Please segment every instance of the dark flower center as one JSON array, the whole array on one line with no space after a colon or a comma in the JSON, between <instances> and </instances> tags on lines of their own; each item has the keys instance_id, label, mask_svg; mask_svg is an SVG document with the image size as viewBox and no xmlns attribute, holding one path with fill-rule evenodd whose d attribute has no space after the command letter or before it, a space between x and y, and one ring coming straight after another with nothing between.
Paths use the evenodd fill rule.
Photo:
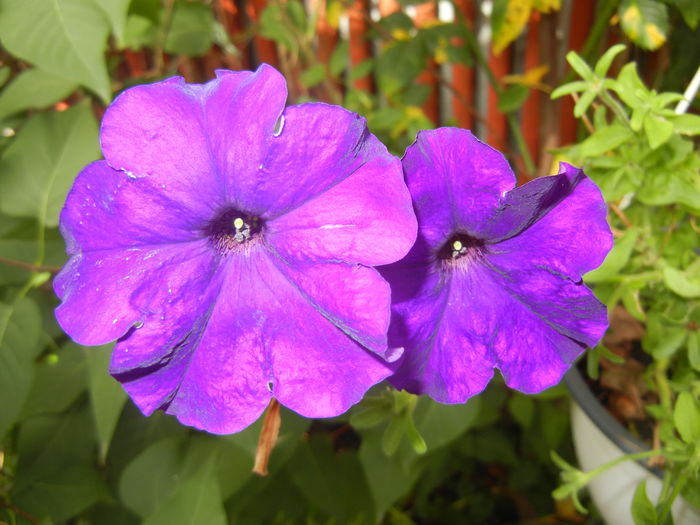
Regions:
<instances>
[{"instance_id":1,"label":"dark flower center","mask_svg":"<svg viewBox=\"0 0 700 525\"><path fill-rule=\"evenodd\" d=\"M438 252L438 257L446 267L460 266L464 266L468 264L473 260L479 258L482 254L485 248L485 244L483 240L471 236L467 234L458 233L451 236Z\"/></svg>"},{"instance_id":2,"label":"dark flower center","mask_svg":"<svg viewBox=\"0 0 700 525\"><path fill-rule=\"evenodd\" d=\"M227 209L210 222L205 229L205 233L213 247L219 254L224 255L236 251L250 250L253 246L259 242L263 228L263 221L259 218L240 211L235 209Z\"/></svg>"}]
</instances>

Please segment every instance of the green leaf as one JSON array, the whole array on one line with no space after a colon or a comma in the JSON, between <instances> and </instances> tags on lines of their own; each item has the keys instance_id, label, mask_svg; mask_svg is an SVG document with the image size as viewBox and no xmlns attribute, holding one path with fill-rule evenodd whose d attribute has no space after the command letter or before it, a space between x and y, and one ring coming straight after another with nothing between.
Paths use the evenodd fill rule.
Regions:
<instances>
[{"instance_id":1,"label":"green leaf","mask_svg":"<svg viewBox=\"0 0 700 525\"><path fill-rule=\"evenodd\" d=\"M64 99L77 88L77 83L60 76L35 68L22 71L0 94L0 119L28 109L42 109L50 106Z\"/></svg>"},{"instance_id":2,"label":"green leaf","mask_svg":"<svg viewBox=\"0 0 700 525\"><path fill-rule=\"evenodd\" d=\"M339 523L374 523L375 512L372 497L369 491L362 467L355 452L347 450L337 452L333 451L333 443L327 435L314 435L309 441L302 443L286 468L295 486L306 498L311 505L318 508L328 515L333 517Z\"/></svg>"},{"instance_id":3,"label":"green leaf","mask_svg":"<svg viewBox=\"0 0 700 525\"><path fill-rule=\"evenodd\" d=\"M647 115L643 122L646 136L651 148L655 149L669 140L673 132L673 124L664 118L655 115L647 114Z\"/></svg>"},{"instance_id":4,"label":"green leaf","mask_svg":"<svg viewBox=\"0 0 700 525\"><path fill-rule=\"evenodd\" d=\"M43 113L32 116L17 135L0 160L0 210L10 215L39 218L40 224L55 226L69 188L74 178L85 165L99 157L98 126L87 101L75 106L64 112Z\"/></svg>"},{"instance_id":5,"label":"green leaf","mask_svg":"<svg viewBox=\"0 0 700 525\"><path fill-rule=\"evenodd\" d=\"M621 27L630 39L637 45L648 50L655 50L665 43L669 32L669 24L667 7L662 3L656 0L623 0L619 7L618 12L621 22Z\"/></svg>"},{"instance_id":6,"label":"green leaf","mask_svg":"<svg viewBox=\"0 0 700 525\"><path fill-rule=\"evenodd\" d=\"M678 395L674 409L674 423L678 432L683 440L688 444L700 442L700 405L690 392L684 391Z\"/></svg>"},{"instance_id":7,"label":"green leaf","mask_svg":"<svg viewBox=\"0 0 700 525\"><path fill-rule=\"evenodd\" d=\"M667 265L663 268L663 276L665 284L674 292L682 297L691 298L700 297L700 282L697 280L689 278L685 273L671 266Z\"/></svg>"},{"instance_id":8,"label":"green leaf","mask_svg":"<svg viewBox=\"0 0 700 525\"><path fill-rule=\"evenodd\" d=\"M100 500L105 501L110 495L94 464L95 438L90 417L85 405L59 415L36 416L23 423L20 429L18 445L19 461L12 491L13 503L27 512L36 516L50 516L56 522L63 522L88 508Z\"/></svg>"},{"instance_id":9,"label":"green leaf","mask_svg":"<svg viewBox=\"0 0 700 525\"><path fill-rule=\"evenodd\" d=\"M695 0L664 0L668 3L675 5L683 17L685 21L691 29L696 29L700 20L700 4Z\"/></svg>"},{"instance_id":10,"label":"green leaf","mask_svg":"<svg viewBox=\"0 0 700 525\"><path fill-rule=\"evenodd\" d=\"M622 44L617 44L608 49L597 62L594 69L595 74L599 77L605 77L615 57L624 50L626 46Z\"/></svg>"},{"instance_id":11,"label":"green leaf","mask_svg":"<svg viewBox=\"0 0 700 525\"><path fill-rule=\"evenodd\" d=\"M158 33L156 25L147 17L137 14L130 14L127 20L125 30L125 47L137 51L141 50L144 47L151 47L155 46L158 38Z\"/></svg>"},{"instance_id":12,"label":"green leaf","mask_svg":"<svg viewBox=\"0 0 700 525\"><path fill-rule=\"evenodd\" d=\"M500 94L498 101L498 110L504 113L510 113L519 110L522 105L523 105L531 92L527 86L515 84L508 87Z\"/></svg>"},{"instance_id":13,"label":"green leaf","mask_svg":"<svg viewBox=\"0 0 700 525\"><path fill-rule=\"evenodd\" d=\"M118 47L123 48L125 44L125 29L127 17L127 14L131 0L96 0L98 5L103 10L109 21Z\"/></svg>"},{"instance_id":14,"label":"green leaf","mask_svg":"<svg viewBox=\"0 0 700 525\"><path fill-rule=\"evenodd\" d=\"M30 416L45 413L54 413L61 412L67 409L87 387L87 383L85 371L86 365L82 352L79 346L71 342L44 360L36 366L36 372L32 387L22 412L22 418L25 419Z\"/></svg>"},{"instance_id":15,"label":"green leaf","mask_svg":"<svg viewBox=\"0 0 700 525\"><path fill-rule=\"evenodd\" d=\"M26 298L15 304L0 303L0 399L2 399L2 410L0 410L0 441L16 420L29 393L35 372L34 360L41 350L39 343L39 336L41 329L41 322L40 313L34 302Z\"/></svg>"},{"instance_id":16,"label":"green leaf","mask_svg":"<svg viewBox=\"0 0 700 525\"><path fill-rule=\"evenodd\" d=\"M535 414L535 403L532 398L515 392L509 399L508 404L508 408L511 415L523 428L528 429L531 427Z\"/></svg>"},{"instance_id":17,"label":"green leaf","mask_svg":"<svg viewBox=\"0 0 700 525\"><path fill-rule=\"evenodd\" d=\"M335 48L329 60L329 68L332 74L336 76L341 74L348 66L349 52L349 41L343 40Z\"/></svg>"},{"instance_id":18,"label":"green leaf","mask_svg":"<svg viewBox=\"0 0 700 525\"><path fill-rule=\"evenodd\" d=\"M695 371L700 372L700 332L694 331L688 334L687 346L688 352L688 358L691 365Z\"/></svg>"},{"instance_id":19,"label":"green leaf","mask_svg":"<svg viewBox=\"0 0 700 525\"><path fill-rule=\"evenodd\" d=\"M588 88L588 83L584 81L574 81L560 86L553 91L550 96L551 99L556 99L569 94L582 91Z\"/></svg>"},{"instance_id":20,"label":"green leaf","mask_svg":"<svg viewBox=\"0 0 700 525\"><path fill-rule=\"evenodd\" d=\"M216 455L211 453L200 465L194 473L174 485L175 489L169 498L152 514L143 521L143 525L171 525L175 523L185 525L226 525L228 521L223 507L221 495L215 471Z\"/></svg>"},{"instance_id":21,"label":"green leaf","mask_svg":"<svg viewBox=\"0 0 700 525\"><path fill-rule=\"evenodd\" d=\"M675 129L678 133L690 135L696 135L700 134L700 115L690 114L683 114L673 117L671 120Z\"/></svg>"},{"instance_id":22,"label":"green leaf","mask_svg":"<svg viewBox=\"0 0 700 525\"><path fill-rule=\"evenodd\" d=\"M4 86L11 74L11 70L9 66L1 66L0 69L0 87Z\"/></svg>"},{"instance_id":23,"label":"green leaf","mask_svg":"<svg viewBox=\"0 0 700 525\"><path fill-rule=\"evenodd\" d=\"M588 283L594 283L607 281L618 276L629 260L639 234L637 229L631 228L626 230L622 238L616 241L612 249L608 254L602 265L598 268L584 275L584 280Z\"/></svg>"},{"instance_id":24,"label":"green leaf","mask_svg":"<svg viewBox=\"0 0 700 525\"><path fill-rule=\"evenodd\" d=\"M95 421L99 446L100 458L104 461L115 429L127 397L121 385L109 375L108 369L111 353L112 345L93 348L83 348L84 358L87 362L88 375L92 413Z\"/></svg>"},{"instance_id":25,"label":"green leaf","mask_svg":"<svg viewBox=\"0 0 700 525\"><path fill-rule=\"evenodd\" d=\"M646 480L643 480L636 488L632 503L631 512L635 525L658 525L658 519L654 505L652 504L647 495L646 488Z\"/></svg>"},{"instance_id":26,"label":"green leaf","mask_svg":"<svg viewBox=\"0 0 700 525\"><path fill-rule=\"evenodd\" d=\"M414 451L419 454L424 454L427 450L427 444L417 429L411 412L406 410L404 413L404 427L406 436Z\"/></svg>"},{"instance_id":27,"label":"green leaf","mask_svg":"<svg viewBox=\"0 0 700 525\"><path fill-rule=\"evenodd\" d=\"M405 428L403 417L395 416L390 419L388 424L384 431L382 442L382 449L385 455L390 456L394 454L398 449L404 434L404 426Z\"/></svg>"},{"instance_id":28,"label":"green leaf","mask_svg":"<svg viewBox=\"0 0 700 525\"><path fill-rule=\"evenodd\" d=\"M212 10L209 6L199 3L193 3L180 0L175 3L171 24L166 39L164 48L168 53L192 56L204 56L212 46L214 34L213 28L215 22Z\"/></svg>"},{"instance_id":29,"label":"green leaf","mask_svg":"<svg viewBox=\"0 0 700 525\"><path fill-rule=\"evenodd\" d=\"M119 482L119 495L125 506L143 517L149 516L166 503L178 485L172 481L178 479L180 472L185 443L182 437L172 437L158 441L144 450L125 467Z\"/></svg>"},{"instance_id":30,"label":"green leaf","mask_svg":"<svg viewBox=\"0 0 700 525\"><path fill-rule=\"evenodd\" d=\"M595 91L585 91L578 100L575 104L573 113L576 118L581 118L596 98L597 94Z\"/></svg>"},{"instance_id":31,"label":"green leaf","mask_svg":"<svg viewBox=\"0 0 700 525\"><path fill-rule=\"evenodd\" d=\"M10 53L37 66L45 71L56 74L70 81L79 83L95 92L106 103L110 101L111 89L104 58L107 37L109 32L109 22L103 11L94 0L4 0L0 14L0 32L2 43Z\"/></svg>"},{"instance_id":32,"label":"green leaf","mask_svg":"<svg viewBox=\"0 0 700 525\"><path fill-rule=\"evenodd\" d=\"M313 87L321 83L325 79L326 73L325 66L322 64L317 64L302 72L300 76L300 80L303 86L308 87Z\"/></svg>"},{"instance_id":33,"label":"green leaf","mask_svg":"<svg viewBox=\"0 0 700 525\"><path fill-rule=\"evenodd\" d=\"M628 140L633 136L633 132L627 127L618 124L614 124L596 131L593 135L590 136L580 144L580 149L581 155L585 158L595 157L612 150L616 148Z\"/></svg>"},{"instance_id":34,"label":"green leaf","mask_svg":"<svg viewBox=\"0 0 700 525\"><path fill-rule=\"evenodd\" d=\"M575 51L571 51L567 53L566 58L568 62L571 66L584 80L591 81L596 80L593 72L588 65Z\"/></svg>"}]
</instances>

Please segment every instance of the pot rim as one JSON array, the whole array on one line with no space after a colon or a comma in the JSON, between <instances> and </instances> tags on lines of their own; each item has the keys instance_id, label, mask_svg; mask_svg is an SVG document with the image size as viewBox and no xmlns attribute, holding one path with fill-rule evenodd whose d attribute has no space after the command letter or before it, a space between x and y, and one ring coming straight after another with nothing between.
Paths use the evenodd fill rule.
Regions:
<instances>
[{"instance_id":1,"label":"pot rim","mask_svg":"<svg viewBox=\"0 0 700 525\"><path fill-rule=\"evenodd\" d=\"M612 416L600 401L596 398L576 366L572 366L564 377L564 381L574 400L602 432L626 455L651 450L648 445L633 435L619 422ZM637 460L638 464L654 475L659 478L663 477L662 470L657 467L649 467L645 461Z\"/></svg>"}]
</instances>

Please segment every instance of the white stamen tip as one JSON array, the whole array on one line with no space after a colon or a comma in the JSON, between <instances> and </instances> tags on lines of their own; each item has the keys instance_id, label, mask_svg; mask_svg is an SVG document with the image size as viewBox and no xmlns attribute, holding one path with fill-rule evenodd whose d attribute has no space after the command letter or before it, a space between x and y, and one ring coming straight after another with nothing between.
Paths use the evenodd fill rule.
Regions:
<instances>
[{"instance_id":1,"label":"white stamen tip","mask_svg":"<svg viewBox=\"0 0 700 525\"><path fill-rule=\"evenodd\" d=\"M244 223L243 219L239 217L240 218L235 218L233 222L233 225L236 230L240 230L244 225Z\"/></svg>"},{"instance_id":2,"label":"white stamen tip","mask_svg":"<svg viewBox=\"0 0 700 525\"><path fill-rule=\"evenodd\" d=\"M463 248L463 244L459 240L455 240L453 243L453 248L455 251L459 251Z\"/></svg>"}]
</instances>

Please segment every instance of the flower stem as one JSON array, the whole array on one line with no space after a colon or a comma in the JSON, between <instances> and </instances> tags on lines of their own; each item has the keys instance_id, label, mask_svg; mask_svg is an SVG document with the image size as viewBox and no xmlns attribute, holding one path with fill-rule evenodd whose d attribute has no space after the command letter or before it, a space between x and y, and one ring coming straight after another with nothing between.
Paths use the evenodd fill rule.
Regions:
<instances>
[{"instance_id":1,"label":"flower stem","mask_svg":"<svg viewBox=\"0 0 700 525\"><path fill-rule=\"evenodd\" d=\"M272 398L266 410L257 446L253 472L261 476L268 476L268 465L270 456L278 438L281 423L280 406L276 399Z\"/></svg>"}]
</instances>

